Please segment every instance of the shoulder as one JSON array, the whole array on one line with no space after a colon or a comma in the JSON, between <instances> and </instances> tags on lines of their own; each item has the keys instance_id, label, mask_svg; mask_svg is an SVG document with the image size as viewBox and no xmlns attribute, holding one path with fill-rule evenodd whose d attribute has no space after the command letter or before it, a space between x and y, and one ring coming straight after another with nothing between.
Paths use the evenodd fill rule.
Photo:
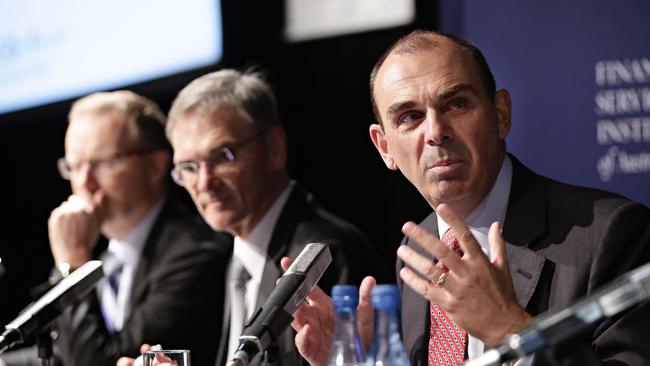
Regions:
<instances>
[{"instance_id":1,"label":"shoulder","mask_svg":"<svg viewBox=\"0 0 650 366\"><path fill-rule=\"evenodd\" d=\"M355 225L323 208L316 200L312 194L306 192L299 187L296 187L290 201L286 205L283 215L290 216L294 216L295 224L294 241L303 241L307 240L318 241L325 241L335 245L346 242L355 241L361 241L365 243L368 241L365 235Z\"/></svg>"},{"instance_id":2,"label":"shoulder","mask_svg":"<svg viewBox=\"0 0 650 366\"><path fill-rule=\"evenodd\" d=\"M229 256L232 245L232 238L226 234L214 232L195 212L180 203L172 201L166 203L155 222L149 234L145 248L146 255L158 257L199 256L204 255L209 258L224 257Z\"/></svg>"}]
</instances>

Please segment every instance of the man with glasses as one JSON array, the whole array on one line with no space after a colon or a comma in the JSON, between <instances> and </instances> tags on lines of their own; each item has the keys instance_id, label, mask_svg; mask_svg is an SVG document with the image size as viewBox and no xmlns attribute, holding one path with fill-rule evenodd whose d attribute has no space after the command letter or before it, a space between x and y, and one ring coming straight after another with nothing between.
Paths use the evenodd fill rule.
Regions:
<instances>
[{"instance_id":1,"label":"man with glasses","mask_svg":"<svg viewBox=\"0 0 650 366\"><path fill-rule=\"evenodd\" d=\"M108 248L100 257L104 263L105 280L83 302L64 314L58 324L58 335L55 341L57 354L65 366L92 365L114 365L120 355L138 355L141 343L148 341L192 350L195 365L211 365L215 356L214 341L219 335L223 289L218 283L205 292L205 285L224 275L228 243L216 244L216 234L169 196L167 185L170 161L170 153L164 130L165 117L152 101L127 91L92 94L75 102L69 114L69 124L65 138L65 156L57 162L61 176L71 182L72 195L51 213L48 225L51 249L59 276L63 276L93 258L93 251L100 234L108 239ZM20 364L15 355L6 356L9 366ZM35 349L27 357L36 360Z\"/></svg>"},{"instance_id":2,"label":"man with glasses","mask_svg":"<svg viewBox=\"0 0 650 366\"><path fill-rule=\"evenodd\" d=\"M243 327L243 321L267 299L282 271L279 262L284 255L294 257L310 242L328 243L334 260L319 283L327 292L335 283L358 283L369 269L383 277L383 269L377 256L362 233L355 227L325 211L296 182L291 180L286 168L287 156L287 137L279 121L275 98L269 85L257 73L222 70L197 78L181 91L172 106L166 128L168 137L174 148L174 163L173 176L176 182L187 189L204 219L214 230L227 232L234 236L233 254L228 271L224 324L216 365L223 365L233 354ZM288 331L277 344L278 348L267 355L266 361L279 362L283 365L298 364L302 361L294 346L292 332ZM263 360L259 358L252 362L257 364Z\"/></svg>"}]
</instances>

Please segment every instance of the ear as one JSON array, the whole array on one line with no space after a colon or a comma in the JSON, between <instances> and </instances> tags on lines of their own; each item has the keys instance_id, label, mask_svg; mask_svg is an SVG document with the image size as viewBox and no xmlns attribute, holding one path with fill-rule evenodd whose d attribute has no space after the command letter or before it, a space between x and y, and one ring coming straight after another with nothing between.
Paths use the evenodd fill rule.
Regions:
<instances>
[{"instance_id":1,"label":"ear","mask_svg":"<svg viewBox=\"0 0 650 366\"><path fill-rule=\"evenodd\" d=\"M369 128L369 133L372 141L375 146L388 169L397 171L398 167L391 155L390 155L388 147L388 142L384 132L383 127L378 124L372 124Z\"/></svg>"},{"instance_id":2,"label":"ear","mask_svg":"<svg viewBox=\"0 0 650 366\"><path fill-rule=\"evenodd\" d=\"M266 132L266 138L269 160L271 167L275 170L285 169L287 158L287 136L285 130L279 125L275 125Z\"/></svg>"},{"instance_id":3,"label":"ear","mask_svg":"<svg viewBox=\"0 0 650 366\"><path fill-rule=\"evenodd\" d=\"M150 162L150 174L152 182L157 184L165 180L168 173L171 162L171 157L169 152L165 149L161 149L152 152Z\"/></svg>"},{"instance_id":4,"label":"ear","mask_svg":"<svg viewBox=\"0 0 650 366\"><path fill-rule=\"evenodd\" d=\"M511 97L509 93L506 89L501 89L496 92L495 99L495 106L497 114L498 122L498 130L499 136L503 141L509 133L511 126L511 116L512 106Z\"/></svg>"}]
</instances>

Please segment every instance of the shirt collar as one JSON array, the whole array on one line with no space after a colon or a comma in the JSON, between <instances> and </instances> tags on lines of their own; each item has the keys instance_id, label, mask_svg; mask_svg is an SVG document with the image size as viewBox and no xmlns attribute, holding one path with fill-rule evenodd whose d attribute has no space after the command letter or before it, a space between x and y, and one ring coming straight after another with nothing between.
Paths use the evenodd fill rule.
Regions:
<instances>
[{"instance_id":1,"label":"shirt collar","mask_svg":"<svg viewBox=\"0 0 650 366\"><path fill-rule=\"evenodd\" d=\"M242 239L238 236L235 237L234 242L233 256L238 257L250 272L255 272L255 268L249 268L249 262L245 259L251 255L266 257L267 251L274 228L281 212L287 201L295 183L294 181L290 181L261 219L252 231L247 240Z\"/></svg>"},{"instance_id":2,"label":"shirt collar","mask_svg":"<svg viewBox=\"0 0 650 366\"><path fill-rule=\"evenodd\" d=\"M157 217L162 209L164 202L164 198L154 205L144 217L120 240L114 239L109 240L107 252L108 254L105 260L111 262L116 261L121 263L128 264L134 267L137 265L147 239L149 233Z\"/></svg>"}]
</instances>

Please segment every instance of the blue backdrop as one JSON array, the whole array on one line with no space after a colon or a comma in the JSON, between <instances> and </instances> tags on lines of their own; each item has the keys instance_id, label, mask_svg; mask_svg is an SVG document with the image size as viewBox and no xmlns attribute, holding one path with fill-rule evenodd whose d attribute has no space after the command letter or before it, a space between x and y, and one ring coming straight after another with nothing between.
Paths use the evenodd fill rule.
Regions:
<instances>
[{"instance_id":1,"label":"blue backdrop","mask_svg":"<svg viewBox=\"0 0 650 366\"><path fill-rule=\"evenodd\" d=\"M643 0L609 1L605 0L552 2L536 0L522 1L493 0L489 1L455 0L440 0L440 29L465 37L482 49L494 73L498 87L509 89L513 100L513 127L507 141L509 150L535 171L561 181L610 190L650 206L650 2Z\"/></svg>"}]
</instances>

